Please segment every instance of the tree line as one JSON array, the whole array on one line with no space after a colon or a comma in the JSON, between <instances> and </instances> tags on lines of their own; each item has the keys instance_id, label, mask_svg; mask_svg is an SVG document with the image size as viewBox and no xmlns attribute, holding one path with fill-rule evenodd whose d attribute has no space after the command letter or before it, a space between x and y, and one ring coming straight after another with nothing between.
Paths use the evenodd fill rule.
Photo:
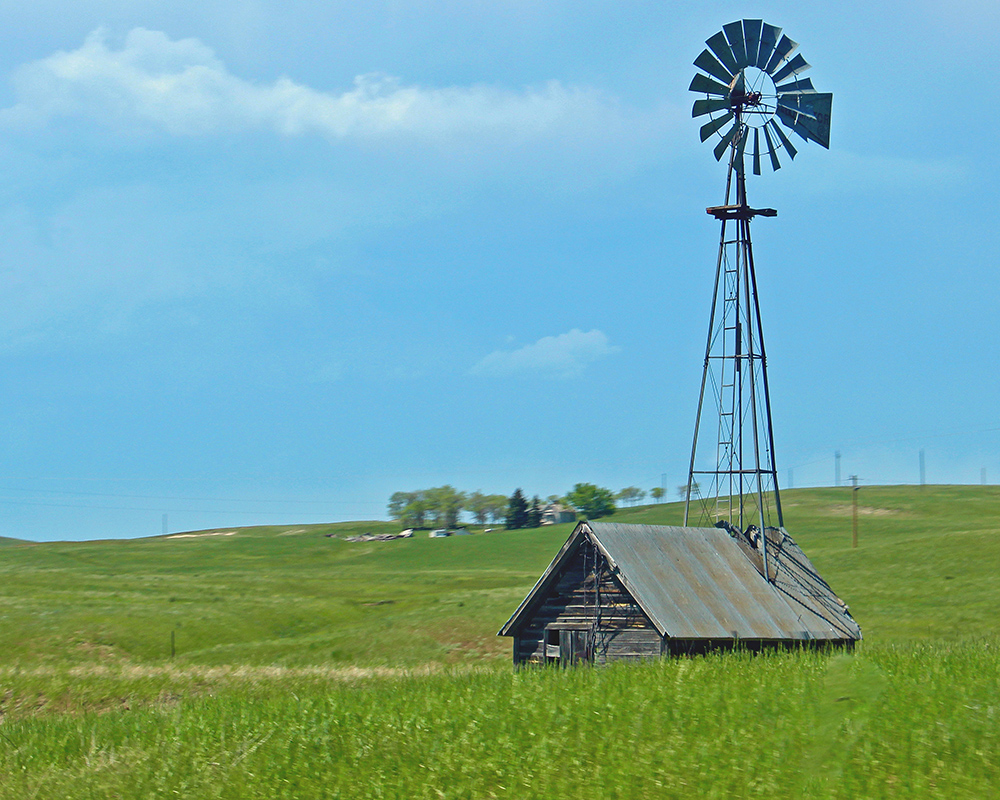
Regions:
<instances>
[{"instance_id":1,"label":"tree line","mask_svg":"<svg viewBox=\"0 0 1000 800\"><path fill-rule=\"evenodd\" d=\"M507 529L533 528L541 526L544 505L556 503L575 510L580 518L593 519L613 514L617 504L635 506L647 497L647 492L637 487L627 487L617 492L588 483L577 483L565 496L551 495L543 502L537 494L529 501L519 487L510 497L499 494L485 494L479 491L468 493L459 491L450 485L408 492L395 492L390 498L387 508L390 517L399 521L406 528L452 528L457 526L462 512L468 512L479 525L503 523ZM657 486L648 493L657 503L664 497L663 489Z\"/></svg>"},{"instance_id":2,"label":"tree line","mask_svg":"<svg viewBox=\"0 0 1000 800\"><path fill-rule=\"evenodd\" d=\"M485 524L489 521L498 523L504 520L507 512L508 498L503 495L485 495L479 491L469 494L459 491L449 485L410 492L396 492L391 496L387 507L390 517L398 520L406 527L420 528L428 526L449 528L456 527L461 511L468 511L479 524Z\"/></svg>"}]
</instances>

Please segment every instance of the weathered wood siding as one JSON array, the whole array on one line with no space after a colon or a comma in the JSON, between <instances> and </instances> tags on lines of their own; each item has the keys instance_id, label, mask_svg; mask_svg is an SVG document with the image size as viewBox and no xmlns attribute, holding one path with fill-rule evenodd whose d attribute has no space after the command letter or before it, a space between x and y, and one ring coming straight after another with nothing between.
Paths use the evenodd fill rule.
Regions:
<instances>
[{"instance_id":1,"label":"weathered wood siding","mask_svg":"<svg viewBox=\"0 0 1000 800\"><path fill-rule=\"evenodd\" d=\"M558 630L588 630L591 644L591 656L596 663L604 663L609 660L655 658L661 655L661 637L648 619L604 562L596 548L588 541L584 541L574 556L570 558L542 602L536 607L529 620L514 636L514 664L542 663L559 658L560 652ZM562 639L564 650L566 639L564 635Z\"/></svg>"},{"instance_id":2,"label":"weathered wood siding","mask_svg":"<svg viewBox=\"0 0 1000 800\"><path fill-rule=\"evenodd\" d=\"M636 660L648 658L658 658L661 654L662 640L657 630L651 626L647 628L635 628L600 631L604 638L602 652L601 643L598 644L596 659L598 663L616 660Z\"/></svg>"}]
</instances>

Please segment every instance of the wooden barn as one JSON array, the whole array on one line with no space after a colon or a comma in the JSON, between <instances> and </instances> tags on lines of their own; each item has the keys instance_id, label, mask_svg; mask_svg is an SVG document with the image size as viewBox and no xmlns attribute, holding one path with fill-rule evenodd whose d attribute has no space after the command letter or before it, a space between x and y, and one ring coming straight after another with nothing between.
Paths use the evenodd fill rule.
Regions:
<instances>
[{"instance_id":1,"label":"wooden barn","mask_svg":"<svg viewBox=\"0 0 1000 800\"><path fill-rule=\"evenodd\" d=\"M600 664L613 660L649 658L740 646L753 650L769 647L833 645L852 647L862 633L846 607L783 528L767 530L767 569L754 539L733 528L698 528L581 522L498 635L512 637L514 664L591 661Z\"/></svg>"}]
</instances>

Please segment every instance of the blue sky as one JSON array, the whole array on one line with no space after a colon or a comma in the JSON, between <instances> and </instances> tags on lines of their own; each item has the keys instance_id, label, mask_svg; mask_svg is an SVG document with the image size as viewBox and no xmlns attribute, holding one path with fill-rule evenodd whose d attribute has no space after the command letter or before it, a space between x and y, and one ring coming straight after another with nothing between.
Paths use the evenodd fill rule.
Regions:
<instances>
[{"instance_id":1,"label":"blue sky","mask_svg":"<svg viewBox=\"0 0 1000 800\"><path fill-rule=\"evenodd\" d=\"M200 527L383 518L390 493L444 484L491 493L557 494L584 480L613 488L683 483L694 415L719 230L704 208L722 201L725 171L699 139L687 87L704 40L733 19L761 16L800 42L817 89L834 93L831 149L805 144L793 164L750 181L750 203L778 208L779 217L755 222L754 242L768 350L779 475L796 486L832 484L835 449L842 453L841 471L869 483L916 483L921 448L933 483L1000 483L997 266L998 88L992 75L1000 10L994 2L783 3L546 2L542 0L343 2L42 1L0 6L8 41L0 57L0 275L6 301L1 319L0 535L40 540L140 536Z\"/></svg>"}]
</instances>

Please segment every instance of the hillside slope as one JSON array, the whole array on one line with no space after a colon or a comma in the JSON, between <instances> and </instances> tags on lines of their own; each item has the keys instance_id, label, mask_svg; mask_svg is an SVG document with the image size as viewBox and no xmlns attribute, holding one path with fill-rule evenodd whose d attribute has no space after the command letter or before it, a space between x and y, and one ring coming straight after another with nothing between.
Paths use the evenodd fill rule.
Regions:
<instances>
[{"instance_id":1,"label":"hillside slope","mask_svg":"<svg viewBox=\"0 0 1000 800\"><path fill-rule=\"evenodd\" d=\"M334 664L401 665L498 662L506 658L510 643L494 636L568 535L572 525L525 531L499 531L433 541L425 536L388 542L349 543L337 538L351 533L395 530L390 522L239 528L136 540L35 544L14 542L3 547L0 636L5 645L0 664L74 664L105 660L153 664L170 658L172 634L178 661L197 664ZM871 487L859 491L860 547L852 550L850 489L803 489L784 493L786 527L861 623L866 641L957 640L996 635L1000 626L1000 592L995 585L1000 556L1000 487ZM618 511L615 520L656 524L679 524L680 504L665 504Z\"/></svg>"}]
</instances>

